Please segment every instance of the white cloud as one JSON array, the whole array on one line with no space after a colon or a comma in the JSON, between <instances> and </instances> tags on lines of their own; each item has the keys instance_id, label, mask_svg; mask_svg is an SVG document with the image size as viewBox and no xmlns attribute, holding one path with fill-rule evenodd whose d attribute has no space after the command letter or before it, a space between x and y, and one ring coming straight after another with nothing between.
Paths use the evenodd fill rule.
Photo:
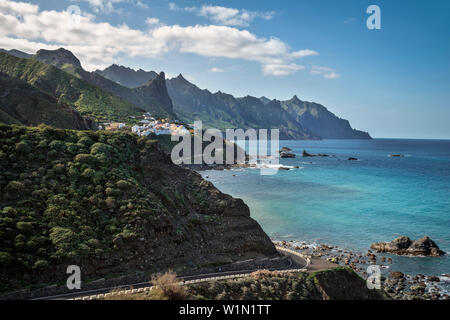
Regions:
<instances>
[{"instance_id":1,"label":"white cloud","mask_svg":"<svg viewBox=\"0 0 450 320\"><path fill-rule=\"evenodd\" d=\"M218 67L214 67L212 68L208 71L215 73L219 73L224 72L224 69Z\"/></svg>"},{"instance_id":2,"label":"white cloud","mask_svg":"<svg viewBox=\"0 0 450 320\"><path fill-rule=\"evenodd\" d=\"M222 25L244 27L249 25L251 21L256 18L260 18L266 20L272 19L275 14L273 11L267 12L250 11L243 9L239 10L239 9L220 6L204 5L200 7L180 7L174 3L169 3L169 9L173 11L181 11L194 12L198 15L209 19L214 23Z\"/></svg>"},{"instance_id":3,"label":"white cloud","mask_svg":"<svg viewBox=\"0 0 450 320\"><path fill-rule=\"evenodd\" d=\"M334 72L329 72L331 73L326 73L324 74L324 78L329 79L335 79L340 77L340 75Z\"/></svg>"},{"instance_id":4,"label":"white cloud","mask_svg":"<svg viewBox=\"0 0 450 320\"><path fill-rule=\"evenodd\" d=\"M269 64L263 65L263 73L266 75L283 76L291 74L299 70L303 70L304 68L305 67L300 65L293 63L289 64Z\"/></svg>"},{"instance_id":5,"label":"white cloud","mask_svg":"<svg viewBox=\"0 0 450 320\"><path fill-rule=\"evenodd\" d=\"M0 12L6 15L12 15L17 16L22 15L37 14L40 8L36 5L31 4L22 2L18 2L6 1L2 0L1 2L0 0Z\"/></svg>"},{"instance_id":6,"label":"white cloud","mask_svg":"<svg viewBox=\"0 0 450 320\"><path fill-rule=\"evenodd\" d=\"M149 58L160 57L172 51L184 53L190 53L211 58L219 58L240 59L260 63L264 74L277 76L290 74L305 68L294 62L292 55L297 56L302 54L290 52L289 46L278 38L265 38L259 37L246 30L240 30L233 27L212 25L202 26L181 26L177 25L167 26L158 25L151 29L143 31L131 28L124 24L116 26L103 22L96 22L92 15L75 16L65 11L44 10L40 11L38 7L34 5L6 0L0 0L0 47L8 49L14 48L28 52L34 52L40 48L53 49L65 47L79 57L86 69L91 70L103 67L115 62L116 57L120 55Z\"/></svg>"},{"instance_id":7,"label":"white cloud","mask_svg":"<svg viewBox=\"0 0 450 320\"><path fill-rule=\"evenodd\" d=\"M70 1L77 2L86 2L93 8L95 12L110 12L114 11L114 5L118 3L124 2L128 2L128 0L72 0Z\"/></svg>"},{"instance_id":8,"label":"white cloud","mask_svg":"<svg viewBox=\"0 0 450 320\"><path fill-rule=\"evenodd\" d=\"M138 7L144 9L150 9L150 7L146 4L140 0L137 0L136 5Z\"/></svg>"},{"instance_id":9,"label":"white cloud","mask_svg":"<svg viewBox=\"0 0 450 320\"><path fill-rule=\"evenodd\" d=\"M303 57L318 55L319 53L313 50L307 49L303 49L305 50L300 50L292 53L291 56L294 58L305 58Z\"/></svg>"},{"instance_id":10,"label":"white cloud","mask_svg":"<svg viewBox=\"0 0 450 320\"><path fill-rule=\"evenodd\" d=\"M324 77L326 79L336 79L340 77L340 75L339 74L334 71L336 70L327 67L315 66L314 65L311 69L311 74L316 75L320 75Z\"/></svg>"},{"instance_id":11,"label":"white cloud","mask_svg":"<svg viewBox=\"0 0 450 320\"><path fill-rule=\"evenodd\" d=\"M150 17L146 19L146 24L151 25L159 24L160 22L161 21L157 18L154 18Z\"/></svg>"},{"instance_id":12,"label":"white cloud","mask_svg":"<svg viewBox=\"0 0 450 320\"><path fill-rule=\"evenodd\" d=\"M131 4L143 9L149 9L149 6L147 4L140 0L70 0L73 2L87 2L93 9L95 13L102 12L109 13L114 12L116 11L115 6L116 4L123 3Z\"/></svg>"}]
</instances>

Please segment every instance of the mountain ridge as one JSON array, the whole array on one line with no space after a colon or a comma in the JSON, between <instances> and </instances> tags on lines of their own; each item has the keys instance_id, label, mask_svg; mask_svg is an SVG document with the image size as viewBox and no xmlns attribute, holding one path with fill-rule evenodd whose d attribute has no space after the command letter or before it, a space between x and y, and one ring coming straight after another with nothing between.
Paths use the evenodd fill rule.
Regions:
<instances>
[{"instance_id":1,"label":"mountain ridge","mask_svg":"<svg viewBox=\"0 0 450 320\"><path fill-rule=\"evenodd\" d=\"M66 104L78 110L81 115L91 117L99 121L125 121L131 116L137 116L142 114L144 110L93 85L82 79L49 64L46 64L35 59L22 59L6 53L0 53L0 71L13 79L19 80L23 81L47 94L56 98L58 102Z\"/></svg>"},{"instance_id":2,"label":"mountain ridge","mask_svg":"<svg viewBox=\"0 0 450 320\"><path fill-rule=\"evenodd\" d=\"M97 70L94 72L108 79L130 88L134 88L138 87L147 82L157 77L157 73L153 71L148 72L141 69L137 70L131 69L131 68L115 64L114 64L103 70Z\"/></svg>"},{"instance_id":3,"label":"mountain ridge","mask_svg":"<svg viewBox=\"0 0 450 320\"><path fill-rule=\"evenodd\" d=\"M60 102L54 97L28 84L27 82L10 78L6 74L0 73L0 122L8 124L14 124L32 126L43 124L52 126L63 129L90 130L95 130L97 126L93 120L85 117L81 116L77 110L65 104Z\"/></svg>"},{"instance_id":4,"label":"mountain ridge","mask_svg":"<svg viewBox=\"0 0 450 320\"><path fill-rule=\"evenodd\" d=\"M138 107L157 116L173 118L174 116L172 103L165 87L160 85L153 85L147 86L147 90L125 87L116 82L108 79L95 72L88 72L83 69L79 60L72 52L63 48L55 50L38 50L36 54L33 58L37 60L54 66L62 70L80 78ZM156 76L152 81L161 82L160 77L165 75L163 73ZM154 88L159 91L153 91Z\"/></svg>"},{"instance_id":5,"label":"mountain ridge","mask_svg":"<svg viewBox=\"0 0 450 320\"><path fill-rule=\"evenodd\" d=\"M341 119L322 105L312 102L301 101L296 95L290 100L269 99L264 96L259 98L248 96L239 98L221 91L213 92L207 89L201 89L180 74L176 77L166 80L167 90L173 103L174 111L183 121L190 122L196 119L203 121L206 126L222 129L239 127L240 128L271 128L278 126L280 130L280 136L285 139L372 139L368 133L352 128L348 120ZM264 117L264 113L269 110L276 111L281 114L274 116L273 112L270 117ZM321 112L314 117L318 108ZM126 78L122 78L120 82L126 82ZM114 77L122 76L115 73ZM277 124L275 118L279 120ZM261 101L260 105L257 100Z\"/></svg>"}]
</instances>

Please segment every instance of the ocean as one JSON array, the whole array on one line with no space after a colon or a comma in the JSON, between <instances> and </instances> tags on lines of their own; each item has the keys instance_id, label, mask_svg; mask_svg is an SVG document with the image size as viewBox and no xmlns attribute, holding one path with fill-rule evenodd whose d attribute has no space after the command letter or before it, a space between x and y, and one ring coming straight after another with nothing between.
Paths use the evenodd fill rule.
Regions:
<instances>
[{"instance_id":1,"label":"ocean","mask_svg":"<svg viewBox=\"0 0 450 320\"><path fill-rule=\"evenodd\" d=\"M287 171L280 170L276 175L263 176L258 169L249 168L220 171L204 171L200 173L223 192L244 200L250 208L251 215L272 239L304 241L310 243L334 245L354 251L367 252L373 242L390 241L401 235L406 235L414 240L428 234L443 251L450 252L450 140L375 139L366 140L280 141L280 147L287 146L298 156L293 159L280 159L283 165L301 167ZM450 254L440 257L405 257L385 255L394 259L389 271L401 271L408 274L442 275L450 273ZM310 153L326 153L333 157L301 157L303 149ZM400 154L404 157L389 157L390 154ZM358 161L349 161L348 157L356 157Z\"/></svg>"}]
</instances>

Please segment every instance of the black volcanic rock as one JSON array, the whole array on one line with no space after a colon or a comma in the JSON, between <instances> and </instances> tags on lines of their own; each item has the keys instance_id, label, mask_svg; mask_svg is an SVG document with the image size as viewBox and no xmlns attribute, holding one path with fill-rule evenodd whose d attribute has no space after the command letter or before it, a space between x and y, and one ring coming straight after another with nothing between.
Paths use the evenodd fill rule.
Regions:
<instances>
[{"instance_id":1,"label":"black volcanic rock","mask_svg":"<svg viewBox=\"0 0 450 320\"><path fill-rule=\"evenodd\" d=\"M392 253L400 255L429 256L441 256L445 254L436 244L430 237L426 236L420 239L413 241L407 236L402 236L397 238L390 242L385 242L373 243L370 247L378 252L385 252Z\"/></svg>"},{"instance_id":2,"label":"black volcanic rock","mask_svg":"<svg viewBox=\"0 0 450 320\"><path fill-rule=\"evenodd\" d=\"M280 154L280 158L294 158L297 156L293 153L287 152L281 152Z\"/></svg>"},{"instance_id":3,"label":"black volcanic rock","mask_svg":"<svg viewBox=\"0 0 450 320\"><path fill-rule=\"evenodd\" d=\"M122 85L131 88L135 88L143 85L149 81L155 79L158 74L152 70L148 72L141 69L137 70L126 67L114 64L103 70L96 70L95 72L103 77Z\"/></svg>"}]
</instances>

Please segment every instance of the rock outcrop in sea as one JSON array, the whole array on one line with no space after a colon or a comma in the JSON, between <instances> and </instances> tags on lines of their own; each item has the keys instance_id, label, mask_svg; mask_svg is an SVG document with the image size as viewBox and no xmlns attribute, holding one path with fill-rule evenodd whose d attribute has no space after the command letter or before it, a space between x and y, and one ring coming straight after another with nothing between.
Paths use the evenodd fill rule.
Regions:
<instances>
[{"instance_id":1,"label":"rock outcrop in sea","mask_svg":"<svg viewBox=\"0 0 450 320\"><path fill-rule=\"evenodd\" d=\"M429 256L441 256L445 254L445 252L441 250L431 238L427 236L425 236L417 240L413 241L407 236L401 236L390 242L383 242L373 243L370 247L378 252L384 252L393 253L399 255Z\"/></svg>"}]
</instances>

